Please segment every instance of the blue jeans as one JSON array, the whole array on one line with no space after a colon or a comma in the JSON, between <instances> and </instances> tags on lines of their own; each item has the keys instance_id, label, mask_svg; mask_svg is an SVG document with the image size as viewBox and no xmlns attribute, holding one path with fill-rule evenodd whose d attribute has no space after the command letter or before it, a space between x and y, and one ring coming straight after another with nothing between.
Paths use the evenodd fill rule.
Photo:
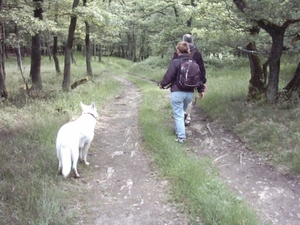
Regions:
<instances>
[{"instance_id":1,"label":"blue jeans","mask_svg":"<svg viewBox=\"0 0 300 225\"><path fill-rule=\"evenodd\" d=\"M184 112L186 109L188 105L192 100L194 94L193 92L189 92L177 91L175 92L171 92L171 103L173 111L173 115L175 120L175 131L177 135L178 138L182 138L185 139L186 137L185 129L184 116Z\"/></svg>"}]
</instances>

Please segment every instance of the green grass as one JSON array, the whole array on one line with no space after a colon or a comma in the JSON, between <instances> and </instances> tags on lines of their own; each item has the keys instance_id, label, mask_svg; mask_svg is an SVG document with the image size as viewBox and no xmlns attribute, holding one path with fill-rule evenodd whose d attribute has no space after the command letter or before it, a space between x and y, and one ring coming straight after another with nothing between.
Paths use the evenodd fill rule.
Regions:
<instances>
[{"instance_id":1,"label":"green grass","mask_svg":"<svg viewBox=\"0 0 300 225\"><path fill-rule=\"evenodd\" d=\"M174 140L174 134L171 133L172 127L169 123L171 110L167 99L163 100L166 94L161 90L152 82L146 82L135 77L126 77L136 84L143 92L143 99L140 108L139 122L144 140L145 140L150 151L154 153L155 161L159 167L161 174L170 181L172 189L172 199L183 207L183 210L189 214L190 224L199 224L199 221L206 225L220 224L227 225L251 224L255 225L259 224L257 217L254 211L248 207L246 203L233 194L219 178L217 170L211 164L211 159L205 158L199 160L192 157L186 153L184 145L178 145Z\"/></svg>"},{"instance_id":2,"label":"green grass","mask_svg":"<svg viewBox=\"0 0 300 225\"><path fill-rule=\"evenodd\" d=\"M0 218L1 224L34 224L38 225L45 224L73 224L77 212L70 198L72 191L66 191L61 176L57 176L57 162L55 146L55 140L57 132L60 126L72 118L79 116L81 112L80 101L87 104L94 101L99 111L105 104L122 91L121 84L111 77L120 74L120 68L125 67L126 61L111 58L109 62L107 61L100 63L93 62L94 66L94 76L90 81L68 93L61 92L62 77L55 74L53 63L49 63L44 57L42 68L42 78L45 91L35 98L26 97L23 92L19 93L19 87L23 85L21 77L13 61L8 63L6 68L7 76L6 82L9 93L9 100L1 104L0 119L0 203ZM84 60L79 59L76 65L72 65L72 82L79 78L85 76ZM24 67L29 68L25 60ZM120 62L125 65L120 66Z\"/></svg>"}]
</instances>

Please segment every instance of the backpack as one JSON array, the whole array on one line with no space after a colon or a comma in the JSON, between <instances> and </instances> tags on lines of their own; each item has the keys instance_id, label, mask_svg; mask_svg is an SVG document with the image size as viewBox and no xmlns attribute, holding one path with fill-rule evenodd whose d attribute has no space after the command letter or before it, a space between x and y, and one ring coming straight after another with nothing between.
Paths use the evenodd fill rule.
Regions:
<instances>
[{"instance_id":1,"label":"backpack","mask_svg":"<svg viewBox=\"0 0 300 225\"><path fill-rule=\"evenodd\" d=\"M195 88L199 86L201 82L200 79L200 69L198 65L194 59L193 61L193 56L195 52L196 51L192 51L189 56L189 58L182 59L181 62L179 72L177 76L177 84L179 88L186 89Z\"/></svg>"}]
</instances>

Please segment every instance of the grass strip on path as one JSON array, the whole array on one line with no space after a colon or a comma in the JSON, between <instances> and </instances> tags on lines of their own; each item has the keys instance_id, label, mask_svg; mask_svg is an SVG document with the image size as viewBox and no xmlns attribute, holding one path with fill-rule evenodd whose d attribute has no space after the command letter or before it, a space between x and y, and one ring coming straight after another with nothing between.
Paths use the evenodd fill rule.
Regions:
<instances>
[{"instance_id":1,"label":"grass strip on path","mask_svg":"<svg viewBox=\"0 0 300 225\"><path fill-rule=\"evenodd\" d=\"M140 104L139 123L143 137L149 150L154 154L154 157L162 175L170 181L172 192L172 199L184 207L184 211L189 215L191 224L220 225L256 225L260 224L256 213L242 200L235 196L219 178L217 170L213 166L209 158L196 159L187 154L185 150L185 145L181 145L174 141L175 136L172 132L172 127L167 125L170 119L170 108L168 99L165 97L166 93L158 88L154 83L145 81L132 76L126 77L133 82L142 90L143 96L141 106Z\"/></svg>"}]
</instances>

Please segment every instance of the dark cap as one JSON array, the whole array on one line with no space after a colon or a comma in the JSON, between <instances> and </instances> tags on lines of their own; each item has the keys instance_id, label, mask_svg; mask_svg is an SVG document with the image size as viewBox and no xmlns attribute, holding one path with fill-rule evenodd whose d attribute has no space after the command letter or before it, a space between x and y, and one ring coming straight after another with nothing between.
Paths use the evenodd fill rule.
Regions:
<instances>
[{"instance_id":1,"label":"dark cap","mask_svg":"<svg viewBox=\"0 0 300 225\"><path fill-rule=\"evenodd\" d=\"M193 39L191 35L190 34L187 34L183 35L183 36L182 40L189 43L193 43Z\"/></svg>"}]
</instances>

